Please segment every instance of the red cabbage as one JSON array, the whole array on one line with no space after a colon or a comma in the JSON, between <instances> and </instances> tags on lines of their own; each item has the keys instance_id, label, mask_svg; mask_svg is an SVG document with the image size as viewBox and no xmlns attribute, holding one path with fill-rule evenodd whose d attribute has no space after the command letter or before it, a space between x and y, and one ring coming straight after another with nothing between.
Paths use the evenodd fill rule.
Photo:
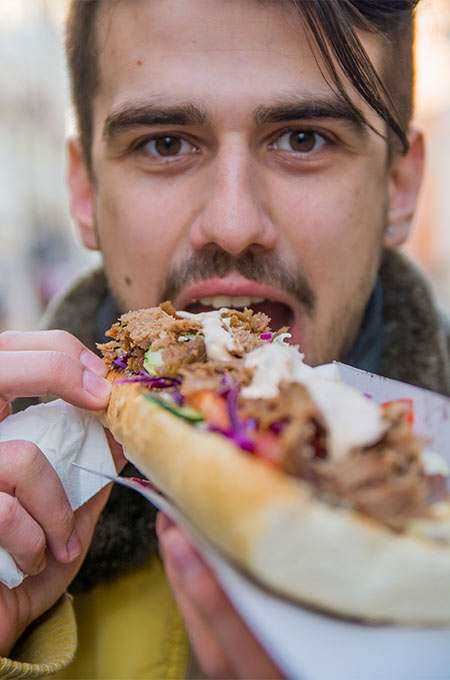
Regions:
<instances>
[{"instance_id":1,"label":"red cabbage","mask_svg":"<svg viewBox=\"0 0 450 680\"><path fill-rule=\"evenodd\" d=\"M113 365L114 365L122 370L126 370L127 366L128 354L125 354L113 360Z\"/></svg>"},{"instance_id":2,"label":"red cabbage","mask_svg":"<svg viewBox=\"0 0 450 680\"><path fill-rule=\"evenodd\" d=\"M177 387L175 387L170 393L174 401L177 406L182 406L185 404L185 400L183 396Z\"/></svg>"},{"instance_id":3,"label":"red cabbage","mask_svg":"<svg viewBox=\"0 0 450 680\"><path fill-rule=\"evenodd\" d=\"M249 435L256 427L256 421L253 419L242 420L238 411L238 405L239 387L235 385L229 375L225 374L222 379L222 387L220 393L226 397L229 417L231 425L229 429L225 429L212 425L208 428L210 431L219 433L231 440L242 449L249 452L254 452L256 447Z\"/></svg>"},{"instance_id":4,"label":"red cabbage","mask_svg":"<svg viewBox=\"0 0 450 680\"><path fill-rule=\"evenodd\" d=\"M273 335L273 333L271 332L265 332L259 335L260 339L264 341L272 341Z\"/></svg>"},{"instance_id":5,"label":"red cabbage","mask_svg":"<svg viewBox=\"0 0 450 680\"><path fill-rule=\"evenodd\" d=\"M250 439L243 433L237 432L230 429L224 429L214 425L209 425L208 430L212 432L221 434L235 443L239 447L244 450L250 452L254 452L256 448L254 442Z\"/></svg>"},{"instance_id":6,"label":"red cabbage","mask_svg":"<svg viewBox=\"0 0 450 680\"><path fill-rule=\"evenodd\" d=\"M117 381L118 384L133 383L139 383L144 384L151 388L165 389L173 387L182 382L177 378L165 376L157 376L153 377L142 371L140 373Z\"/></svg>"},{"instance_id":7,"label":"red cabbage","mask_svg":"<svg viewBox=\"0 0 450 680\"><path fill-rule=\"evenodd\" d=\"M285 419L286 420L281 420L275 421L270 424L269 428L274 434L279 435L280 435L287 424L287 420Z\"/></svg>"}]
</instances>

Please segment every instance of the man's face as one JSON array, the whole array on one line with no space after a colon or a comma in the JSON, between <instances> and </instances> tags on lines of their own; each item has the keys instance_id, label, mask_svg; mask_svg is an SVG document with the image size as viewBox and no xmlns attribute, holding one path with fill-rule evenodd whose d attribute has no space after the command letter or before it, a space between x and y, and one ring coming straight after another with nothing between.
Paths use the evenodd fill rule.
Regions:
<instances>
[{"instance_id":1,"label":"man's face","mask_svg":"<svg viewBox=\"0 0 450 680\"><path fill-rule=\"evenodd\" d=\"M101 85L93 106L94 134L92 152L94 181L92 188L95 227L111 287L123 309L156 305L169 294L177 307L201 311L205 306L249 304L272 314L277 326L293 323L293 341L299 344L310 364L322 363L343 355L353 343L377 272L386 218L389 178L386 143L374 133L351 120L321 74L297 15L286 4L245 0L125 0L104 9L99 26ZM382 59L378 46L362 38L376 65ZM379 122L356 95L348 91L369 120L379 127Z\"/></svg>"}]
</instances>

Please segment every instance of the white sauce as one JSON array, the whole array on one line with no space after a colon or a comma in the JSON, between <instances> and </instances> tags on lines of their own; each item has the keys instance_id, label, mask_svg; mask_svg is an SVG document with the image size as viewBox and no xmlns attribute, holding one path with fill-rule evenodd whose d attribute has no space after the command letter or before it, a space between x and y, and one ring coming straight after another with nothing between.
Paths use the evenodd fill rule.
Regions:
<instances>
[{"instance_id":1,"label":"white sauce","mask_svg":"<svg viewBox=\"0 0 450 680\"><path fill-rule=\"evenodd\" d=\"M252 383L241 391L244 398L272 398L277 396L281 382L295 382L305 385L321 413L328 432L328 446L331 457L340 458L354 447L367 446L376 442L386 431L387 425L377 404L371 401L349 386L336 381L337 374L329 366L313 368L305 364L297 347L288 345L284 341L290 334L279 335L272 343L267 342L246 355L244 362L246 367L253 369ZM231 359L230 352L235 349L232 335L227 318L221 318L225 308L214 311L196 314L183 311L176 313L180 318L191 319L201 322L208 359L228 363Z\"/></svg>"},{"instance_id":2,"label":"white sauce","mask_svg":"<svg viewBox=\"0 0 450 680\"><path fill-rule=\"evenodd\" d=\"M433 451L429 449L424 449L421 454L421 461L424 469L427 474L432 475L437 475L450 476L450 470L449 466L444 458L440 455Z\"/></svg>"},{"instance_id":3,"label":"white sauce","mask_svg":"<svg viewBox=\"0 0 450 680\"><path fill-rule=\"evenodd\" d=\"M222 318L222 314L226 309L220 309L220 310L195 314L184 311L177 312L177 316L187 319L192 319L201 323L207 355L209 359L216 361L227 362L231 360L230 352L235 349L232 335L229 329L226 318Z\"/></svg>"},{"instance_id":4,"label":"white sauce","mask_svg":"<svg viewBox=\"0 0 450 680\"><path fill-rule=\"evenodd\" d=\"M373 444L383 435L387 428L379 406L362 395L356 390L343 383L336 382L320 375L320 371L303 364L303 356L296 347L277 341L256 348L245 357L245 365L254 370L251 384L242 390L242 395L246 398L272 398L278 395L280 382L296 382L304 385L321 413L328 431L328 450L331 457L340 458L353 448Z\"/></svg>"},{"instance_id":5,"label":"white sauce","mask_svg":"<svg viewBox=\"0 0 450 680\"><path fill-rule=\"evenodd\" d=\"M446 544L450 544L450 503L446 501L432 504L429 508L432 514L431 519L422 519L414 520L409 524L408 529L410 533Z\"/></svg>"}]
</instances>

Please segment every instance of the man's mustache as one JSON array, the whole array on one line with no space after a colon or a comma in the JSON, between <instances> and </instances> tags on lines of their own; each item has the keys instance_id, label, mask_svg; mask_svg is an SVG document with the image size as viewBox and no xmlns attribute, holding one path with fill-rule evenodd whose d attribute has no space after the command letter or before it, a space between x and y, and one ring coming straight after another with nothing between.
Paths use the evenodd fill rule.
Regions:
<instances>
[{"instance_id":1,"label":"man's mustache","mask_svg":"<svg viewBox=\"0 0 450 680\"><path fill-rule=\"evenodd\" d=\"M161 300L174 300L186 286L199 281L215 277L223 277L232 273L237 273L250 280L278 288L296 298L311 316L315 310L315 295L305 275L300 270L293 274L285 269L284 265L277 256L263 252L257 252L257 249L249 249L236 258L215 245L211 244L192 256L181 265L175 268L169 273Z\"/></svg>"}]
</instances>

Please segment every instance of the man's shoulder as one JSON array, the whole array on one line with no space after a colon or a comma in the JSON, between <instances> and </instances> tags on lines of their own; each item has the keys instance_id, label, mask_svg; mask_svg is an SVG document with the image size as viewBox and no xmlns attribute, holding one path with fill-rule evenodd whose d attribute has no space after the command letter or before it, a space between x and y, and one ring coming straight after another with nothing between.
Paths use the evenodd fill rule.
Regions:
<instances>
[{"instance_id":1,"label":"man's shoulder","mask_svg":"<svg viewBox=\"0 0 450 680\"><path fill-rule=\"evenodd\" d=\"M380 277L383 288L383 348L382 363L380 372L384 375L445 394L450 394L450 322L440 311L428 281L417 265L402 253L390 250L385 251L380 269Z\"/></svg>"},{"instance_id":2,"label":"man's shoulder","mask_svg":"<svg viewBox=\"0 0 450 680\"><path fill-rule=\"evenodd\" d=\"M98 267L89 271L81 276L51 302L44 315L41 322L41 329L59 329L66 330L80 339L84 344L92 349L96 348L94 343L99 340L98 335L97 322L98 312L108 293L108 286L103 267Z\"/></svg>"}]
</instances>

